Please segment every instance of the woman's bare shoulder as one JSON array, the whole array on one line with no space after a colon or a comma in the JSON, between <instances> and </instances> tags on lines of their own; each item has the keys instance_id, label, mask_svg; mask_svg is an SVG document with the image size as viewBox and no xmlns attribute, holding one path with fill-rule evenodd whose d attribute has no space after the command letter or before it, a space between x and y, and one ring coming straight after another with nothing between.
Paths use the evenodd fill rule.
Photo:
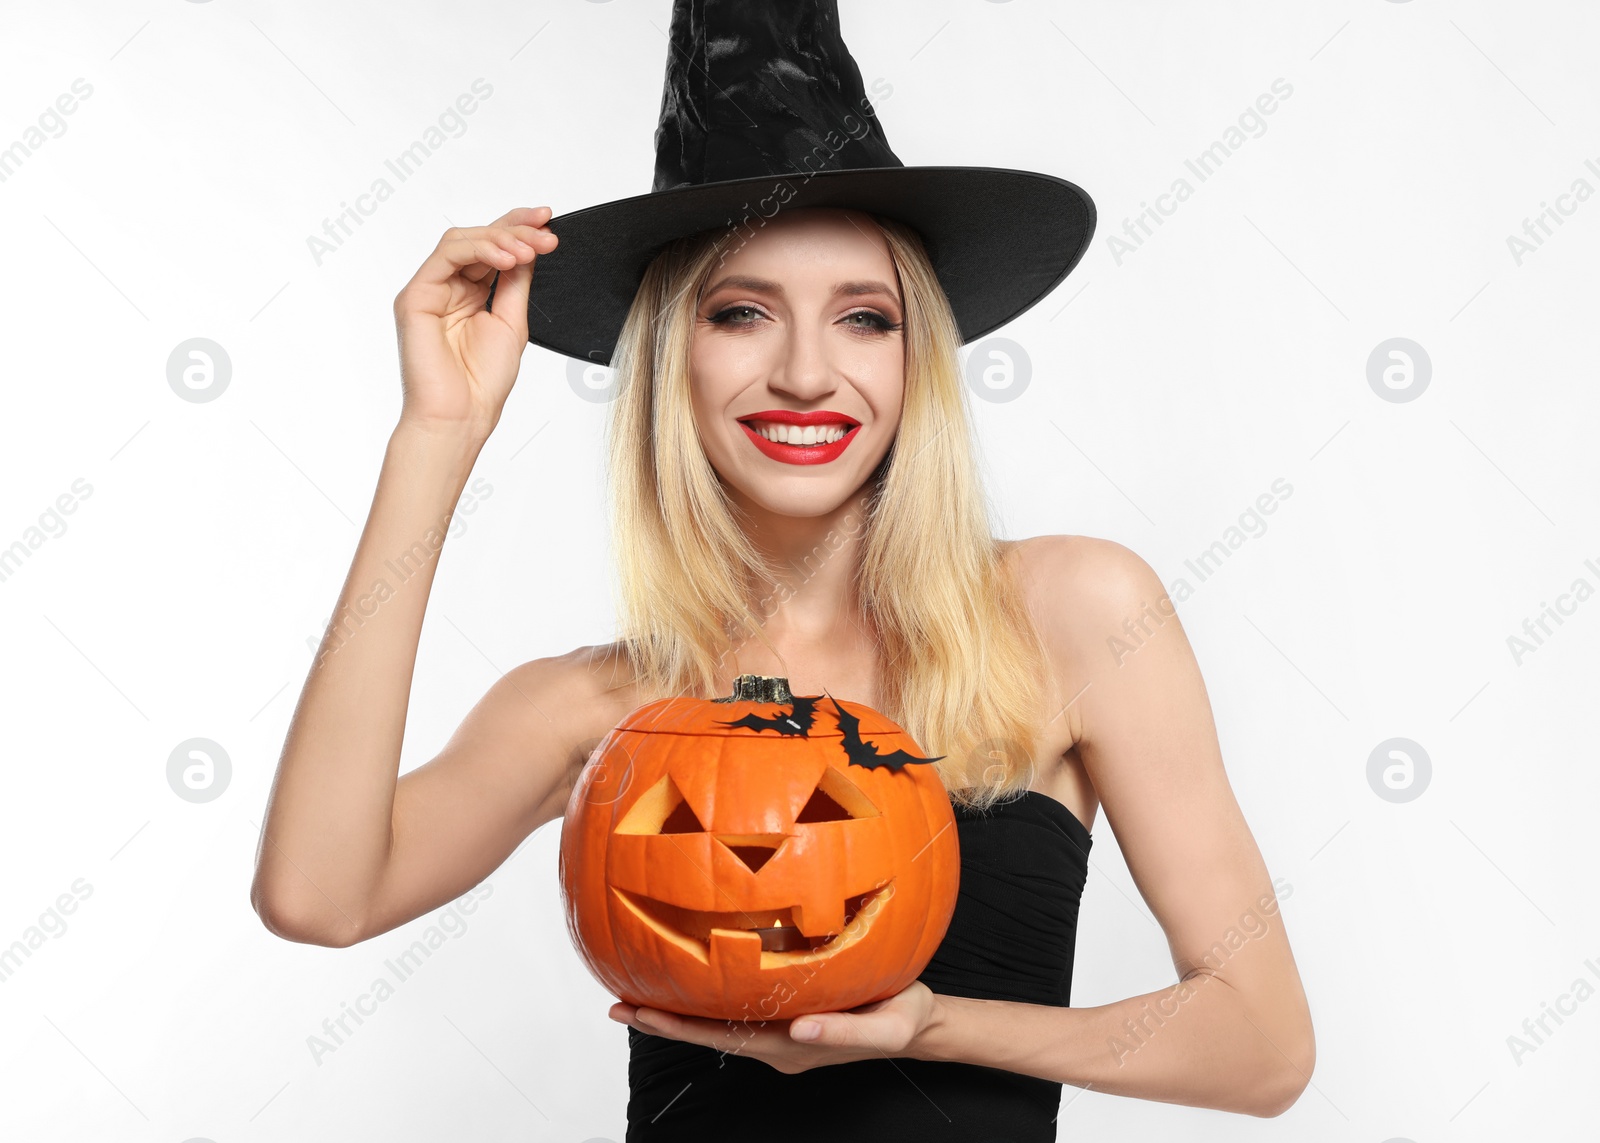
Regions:
<instances>
[{"instance_id":1,"label":"woman's bare shoulder","mask_svg":"<svg viewBox=\"0 0 1600 1143\"><path fill-rule=\"evenodd\" d=\"M1085 679L1095 674L1104 656L1113 652L1119 640L1129 640L1130 625L1136 639L1151 625L1172 617L1175 612L1157 573L1141 556L1117 541L1082 535L1050 534L1006 543L1002 558L1015 559L1027 604L1043 642L1070 677Z\"/></svg>"},{"instance_id":2,"label":"woman's bare shoulder","mask_svg":"<svg viewBox=\"0 0 1600 1143\"><path fill-rule=\"evenodd\" d=\"M512 675L541 679L547 691L554 691L563 705L570 704L569 711L582 717L605 719L613 709L619 712L612 724L637 706L634 673L626 648L621 642L579 646L565 653L529 661L514 669Z\"/></svg>"},{"instance_id":3,"label":"woman's bare shoulder","mask_svg":"<svg viewBox=\"0 0 1600 1143\"><path fill-rule=\"evenodd\" d=\"M576 679L580 679L597 693L604 693L631 686L633 682L633 670L624 643L616 642L580 646L556 658Z\"/></svg>"},{"instance_id":4,"label":"woman's bare shoulder","mask_svg":"<svg viewBox=\"0 0 1600 1143\"><path fill-rule=\"evenodd\" d=\"M1080 614L1085 607L1123 602L1132 597L1149 596L1151 588L1161 588L1159 577L1141 556L1117 541L1084 535L1048 534L1001 542L1002 557L1015 560L1022 572L1022 579L1032 593L1043 593L1060 609Z\"/></svg>"}]
</instances>

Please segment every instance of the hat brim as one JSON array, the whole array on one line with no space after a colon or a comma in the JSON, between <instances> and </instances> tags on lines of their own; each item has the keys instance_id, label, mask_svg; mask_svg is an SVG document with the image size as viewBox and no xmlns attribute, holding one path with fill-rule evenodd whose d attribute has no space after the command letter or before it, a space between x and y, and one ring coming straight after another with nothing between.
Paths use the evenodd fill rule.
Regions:
<instances>
[{"instance_id":1,"label":"hat brim","mask_svg":"<svg viewBox=\"0 0 1600 1143\"><path fill-rule=\"evenodd\" d=\"M847 207L899 219L919 232L950 303L964 345L983 336L1028 310L1064 279L1085 253L1095 229L1096 209L1090 195L1068 181L1041 173L1000 168L913 166L821 171L811 175L761 176L683 187L626 198L553 217L547 226L560 240L556 251L537 256L528 300L529 342L601 366L608 364L648 263L673 238L731 225L750 235L781 210L808 207Z\"/></svg>"}]
</instances>

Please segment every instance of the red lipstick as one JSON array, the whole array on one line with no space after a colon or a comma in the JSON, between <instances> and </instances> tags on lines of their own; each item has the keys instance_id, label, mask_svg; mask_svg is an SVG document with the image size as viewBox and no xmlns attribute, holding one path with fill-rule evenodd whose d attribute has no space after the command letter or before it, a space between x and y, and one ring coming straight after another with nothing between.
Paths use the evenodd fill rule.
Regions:
<instances>
[{"instance_id":1,"label":"red lipstick","mask_svg":"<svg viewBox=\"0 0 1600 1143\"><path fill-rule=\"evenodd\" d=\"M804 412L776 409L749 415L738 420L750 440L764 455L784 463L805 465L826 463L839 458L854 438L860 422L842 414L826 410ZM845 426L846 432L839 440L827 444L795 445L770 440L750 426L752 422L767 422L802 426Z\"/></svg>"}]
</instances>

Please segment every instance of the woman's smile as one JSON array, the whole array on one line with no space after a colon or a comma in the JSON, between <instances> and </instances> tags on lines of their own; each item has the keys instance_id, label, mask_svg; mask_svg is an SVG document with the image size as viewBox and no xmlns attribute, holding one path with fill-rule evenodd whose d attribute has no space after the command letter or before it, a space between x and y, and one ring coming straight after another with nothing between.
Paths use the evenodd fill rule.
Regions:
<instances>
[{"instance_id":1,"label":"woman's smile","mask_svg":"<svg viewBox=\"0 0 1600 1143\"><path fill-rule=\"evenodd\" d=\"M767 523L854 513L859 497L882 472L900 424L906 385L908 311L888 237L869 213L829 208L798 208L777 213L753 238L717 264L708 259L696 269L698 296L685 289L678 304L689 327L687 382L696 436L709 464L731 498L744 512L758 512Z\"/></svg>"},{"instance_id":2,"label":"woman's smile","mask_svg":"<svg viewBox=\"0 0 1600 1143\"><path fill-rule=\"evenodd\" d=\"M738 420L748 439L766 456L784 463L805 465L826 463L838 458L858 435L859 423L843 415L824 410L805 414L784 410L770 410Z\"/></svg>"}]
</instances>

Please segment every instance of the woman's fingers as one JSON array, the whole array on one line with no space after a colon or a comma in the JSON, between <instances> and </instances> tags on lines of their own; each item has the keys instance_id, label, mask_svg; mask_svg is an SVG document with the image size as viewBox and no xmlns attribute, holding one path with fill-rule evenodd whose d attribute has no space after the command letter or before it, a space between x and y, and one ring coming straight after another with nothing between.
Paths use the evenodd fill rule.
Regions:
<instances>
[{"instance_id":1,"label":"woman's fingers","mask_svg":"<svg viewBox=\"0 0 1600 1143\"><path fill-rule=\"evenodd\" d=\"M537 255L550 253L558 243L558 237L546 227L552 213L548 207L515 209L498 220L512 240L519 255L518 263L510 269L501 271L492 305L492 312L504 321L522 344L528 341L528 301ZM527 261L522 261L520 251L529 251Z\"/></svg>"},{"instance_id":2,"label":"woman's fingers","mask_svg":"<svg viewBox=\"0 0 1600 1143\"><path fill-rule=\"evenodd\" d=\"M519 259L531 257L538 250L517 242L508 231L500 228L479 227L455 232L447 231L435 252L424 264L423 273L432 276L434 281L442 283L456 273L475 281L496 270L506 271L518 263Z\"/></svg>"},{"instance_id":3,"label":"woman's fingers","mask_svg":"<svg viewBox=\"0 0 1600 1143\"><path fill-rule=\"evenodd\" d=\"M445 231L435 249L424 262L412 280L418 285L439 286L458 275L469 281L480 282L497 271L504 273L522 264L531 264L538 254L551 252L556 244L556 236L542 225L550 216L549 207L515 209L493 225L474 227L453 227Z\"/></svg>"},{"instance_id":4,"label":"woman's fingers","mask_svg":"<svg viewBox=\"0 0 1600 1143\"><path fill-rule=\"evenodd\" d=\"M525 262L519 255L518 262L510 268L501 270L491 307L494 315L500 318L524 344L528 339L528 301L537 253L548 253L556 247L556 237L548 231L536 231L525 238L525 249L531 250Z\"/></svg>"},{"instance_id":5,"label":"woman's fingers","mask_svg":"<svg viewBox=\"0 0 1600 1143\"><path fill-rule=\"evenodd\" d=\"M464 426L486 434L493 429L518 372L521 355L527 344L527 312L529 285L535 258L556 248L557 236L544 225L551 219L550 207L516 208L487 226L450 227L395 299L394 308L401 353L404 415L420 423ZM500 275L491 304L488 298L492 277Z\"/></svg>"},{"instance_id":6,"label":"woman's fingers","mask_svg":"<svg viewBox=\"0 0 1600 1143\"><path fill-rule=\"evenodd\" d=\"M523 225L541 227L545 225L554 212L547 205L537 207L517 207L507 212L490 224L491 226L512 227Z\"/></svg>"}]
</instances>

